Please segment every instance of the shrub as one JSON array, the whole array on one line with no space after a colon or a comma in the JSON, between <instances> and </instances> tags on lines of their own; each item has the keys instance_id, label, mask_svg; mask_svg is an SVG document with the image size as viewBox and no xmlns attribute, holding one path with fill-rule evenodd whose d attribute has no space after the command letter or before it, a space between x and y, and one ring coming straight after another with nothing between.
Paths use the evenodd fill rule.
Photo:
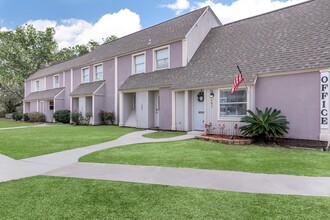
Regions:
<instances>
[{"instance_id":1,"label":"shrub","mask_svg":"<svg viewBox=\"0 0 330 220\"><path fill-rule=\"evenodd\" d=\"M23 114L21 113L16 113L15 120L17 121L21 121L23 118Z\"/></svg>"},{"instance_id":2,"label":"shrub","mask_svg":"<svg viewBox=\"0 0 330 220\"><path fill-rule=\"evenodd\" d=\"M5 118L5 112L1 111L0 112L0 118Z\"/></svg>"},{"instance_id":3,"label":"shrub","mask_svg":"<svg viewBox=\"0 0 330 220\"><path fill-rule=\"evenodd\" d=\"M45 122L46 120L46 115L42 113L36 112L30 112L32 113L28 113L28 115L29 121L33 123L38 122Z\"/></svg>"},{"instance_id":4,"label":"shrub","mask_svg":"<svg viewBox=\"0 0 330 220\"><path fill-rule=\"evenodd\" d=\"M101 124L108 124L106 123L114 124L115 122L115 116L114 112L109 112L101 110L99 113L99 117L100 117Z\"/></svg>"},{"instance_id":5,"label":"shrub","mask_svg":"<svg viewBox=\"0 0 330 220\"><path fill-rule=\"evenodd\" d=\"M21 121L23 117L23 114L22 113L18 113L16 112L12 114L12 119L16 121Z\"/></svg>"},{"instance_id":6,"label":"shrub","mask_svg":"<svg viewBox=\"0 0 330 220\"><path fill-rule=\"evenodd\" d=\"M93 116L93 114L89 112L88 111L85 115L85 118L82 113L83 112L73 111L71 114L71 116L72 120L75 125L88 125L90 124L90 120Z\"/></svg>"},{"instance_id":7,"label":"shrub","mask_svg":"<svg viewBox=\"0 0 330 220\"><path fill-rule=\"evenodd\" d=\"M71 114L70 110L59 110L55 112L53 116L56 122L65 123L63 124L70 123L70 112Z\"/></svg>"},{"instance_id":8,"label":"shrub","mask_svg":"<svg viewBox=\"0 0 330 220\"><path fill-rule=\"evenodd\" d=\"M16 117L17 113L15 112L13 113L12 114L12 118L15 122L16 121Z\"/></svg>"},{"instance_id":9,"label":"shrub","mask_svg":"<svg viewBox=\"0 0 330 220\"><path fill-rule=\"evenodd\" d=\"M79 125L82 124L83 118L83 117L82 113L77 111L73 111L71 114L71 117L72 121L75 125Z\"/></svg>"},{"instance_id":10,"label":"shrub","mask_svg":"<svg viewBox=\"0 0 330 220\"><path fill-rule=\"evenodd\" d=\"M24 113L23 115L23 119L25 122L29 122L29 117L28 113Z\"/></svg>"},{"instance_id":11,"label":"shrub","mask_svg":"<svg viewBox=\"0 0 330 220\"><path fill-rule=\"evenodd\" d=\"M249 110L248 109L248 113L252 116L246 116L241 119L241 122L247 123L247 125L241 126L240 129L243 135L250 135L262 141L269 142L271 138L282 137L288 132L288 126L289 122L287 121L286 116L281 115L281 111L276 109L266 108L265 111L257 110L256 114Z\"/></svg>"}]
</instances>

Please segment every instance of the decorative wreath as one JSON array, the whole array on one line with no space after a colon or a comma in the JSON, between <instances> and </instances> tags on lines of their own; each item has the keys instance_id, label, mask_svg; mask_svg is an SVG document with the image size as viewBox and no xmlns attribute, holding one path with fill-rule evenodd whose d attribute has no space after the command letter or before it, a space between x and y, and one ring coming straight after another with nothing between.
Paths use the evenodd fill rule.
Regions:
<instances>
[{"instance_id":1,"label":"decorative wreath","mask_svg":"<svg viewBox=\"0 0 330 220\"><path fill-rule=\"evenodd\" d=\"M197 94L197 98L199 102L203 102L204 100L204 92L202 91Z\"/></svg>"}]
</instances>

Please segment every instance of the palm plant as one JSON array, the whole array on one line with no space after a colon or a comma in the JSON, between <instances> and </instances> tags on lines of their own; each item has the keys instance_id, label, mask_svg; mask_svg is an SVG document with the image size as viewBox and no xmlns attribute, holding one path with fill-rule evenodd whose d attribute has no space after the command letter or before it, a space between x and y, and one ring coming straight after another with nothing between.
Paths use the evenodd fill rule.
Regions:
<instances>
[{"instance_id":1,"label":"palm plant","mask_svg":"<svg viewBox=\"0 0 330 220\"><path fill-rule=\"evenodd\" d=\"M281 115L281 111L276 109L266 108L264 112L257 108L256 114L250 110L246 111L250 114L250 116L246 116L241 119L241 122L247 123L247 125L241 126L240 129L243 135L254 136L252 137L261 138L264 142L269 142L271 138L282 137L288 132L289 127L287 126L289 123L286 118L286 116Z\"/></svg>"}]
</instances>

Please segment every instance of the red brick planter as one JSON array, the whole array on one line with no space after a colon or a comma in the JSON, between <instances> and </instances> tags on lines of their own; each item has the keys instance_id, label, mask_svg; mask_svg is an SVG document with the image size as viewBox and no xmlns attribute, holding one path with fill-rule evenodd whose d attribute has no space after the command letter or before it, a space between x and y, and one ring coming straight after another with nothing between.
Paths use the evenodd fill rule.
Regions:
<instances>
[{"instance_id":1,"label":"red brick planter","mask_svg":"<svg viewBox=\"0 0 330 220\"><path fill-rule=\"evenodd\" d=\"M208 141L212 142L216 142L225 144L238 145L247 145L252 144L253 140L252 139L238 136L239 137L227 136L209 135L199 135L201 136L196 136L196 139Z\"/></svg>"}]
</instances>

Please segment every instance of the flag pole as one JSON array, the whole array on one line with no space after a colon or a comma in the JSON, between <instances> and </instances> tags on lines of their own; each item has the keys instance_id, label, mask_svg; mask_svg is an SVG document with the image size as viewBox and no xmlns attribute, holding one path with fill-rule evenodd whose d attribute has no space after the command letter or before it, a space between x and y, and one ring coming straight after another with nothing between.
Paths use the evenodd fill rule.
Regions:
<instances>
[{"instance_id":1,"label":"flag pole","mask_svg":"<svg viewBox=\"0 0 330 220\"><path fill-rule=\"evenodd\" d=\"M236 65L236 66L240 74L243 76L242 72L237 62ZM245 82L244 78L243 77L244 84L246 88L247 90L248 88Z\"/></svg>"}]
</instances>

